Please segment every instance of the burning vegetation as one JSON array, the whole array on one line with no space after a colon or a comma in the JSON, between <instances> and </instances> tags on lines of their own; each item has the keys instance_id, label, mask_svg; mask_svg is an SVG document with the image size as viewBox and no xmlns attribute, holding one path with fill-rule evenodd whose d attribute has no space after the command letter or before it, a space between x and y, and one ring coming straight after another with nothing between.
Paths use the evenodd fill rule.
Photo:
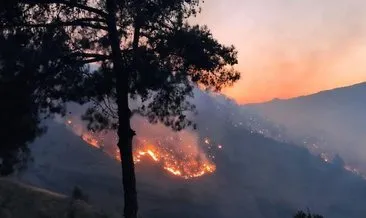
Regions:
<instances>
[{"instance_id":1,"label":"burning vegetation","mask_svg":"<svg viewBox=\"0 0 366 218\"><path fill-rule=\"evenodd\" d=\"M214 155L206 155L203 150L198 146L196 141L192 140L192 136L183 138L177 135L168 136L160 133L156 136L150 135L134 137L134 161L136 165L144 161L148 161L151 163L157 164L169 174L185 179L191 179L214 173L217 166L213 163ZM92 146L101 149L111 157L119 161L121 160L119 151L116 147L117 137L114 133L109 132L101 133L97 133L86 130L83 126L81 122L76 119L69 118L65 123L75 134L80 136L83 141ZM211 150L213 146L210 143L210 139L206 138L202 142L207 145L205 147ZM217 148L222 150L222 145L218 145Z\"/></svg>"}]
</instances>

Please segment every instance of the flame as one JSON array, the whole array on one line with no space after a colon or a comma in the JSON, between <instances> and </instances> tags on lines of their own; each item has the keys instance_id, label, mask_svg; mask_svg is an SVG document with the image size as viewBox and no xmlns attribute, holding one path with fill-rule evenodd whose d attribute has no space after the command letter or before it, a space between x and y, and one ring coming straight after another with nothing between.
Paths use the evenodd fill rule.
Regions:
<instances>
[{"instance_id":1,"label":"flame","mask_svg":"<svg viewBox=\"0 0 366 218\"><path fill-rule=\"evenodd\" d=\"M149 150L146 152L152 157L154 161L159 161L159 158L158 160L157 156L153 151Z\"/></svg>"},{"instance_id":2,"label":"flame","mask_svg":"<svg viewBox=\"0 0 366 218\"><path fill-rule=\"evenodd\" d=\"M149 157L153 161L160 164L164 170L173 175L186 179L196 178L208 174L212 173L216 170L216 166L210 161L199 153L191 152L192 153L179 151L172 149L170 149L164 146L151 144L145 144L147 140L138 140L142 142L141 144L135 144L136 149L134 153L134 162L137 163L141 162L143 157ZM191 147L188 144L187 147Z\"/></svg>"},{"instance_id":3,"label":"flame","mask_svg":"<svg viewBox=\"0 0 366 218\"><path fill-rule=\"evenodd\" d=\"M174 175L179 176L181 176L181 172L179 170L175 170L174 168L169 167L165 167L163 168Z\"/></svg>"},{"instance_id":4,"label":"flame","mask_svg":"<svg viewBox=\"0 0 366 218\"><path fill-rule=\"evenodd\" d=\"M184 145L185 148L169 146L169 140L175 142L173 137L166 137L164 141L161 140L156 143L149 142L149 140L144 138L139 138L135 139L133 157L135 164L139 163L146 160L149 160L156 164L160 165L167 173L185 179L190 179L200 177L207 174L211 174L216 171L216 166L213 162L209 160L203 152L190 144ZM81 128L77 123L67 119L66 123L75 134L80 133L81 139L91 146L98 148L104 147L104 136L99 135ZM121 160L119 149L114 149L112 150L105 150L105 152L115 159L119 161ZM204 142L206 144L210 144L210 139L205 137ZM218 145L218 149L222 149L222 145Z\"/></svg>"},{"instance_id":5,"label":"flame","mask_svg":"<svg viewBox=\"0 0 366 218\"><path fill-rule=\"evenodd\" d=\"M81 138L86 142L94 147L99 148L100 148L100 146L98 140L94 138L91 134L83 133L85 134L82 134Z\"/></svg>"}]
</instances>

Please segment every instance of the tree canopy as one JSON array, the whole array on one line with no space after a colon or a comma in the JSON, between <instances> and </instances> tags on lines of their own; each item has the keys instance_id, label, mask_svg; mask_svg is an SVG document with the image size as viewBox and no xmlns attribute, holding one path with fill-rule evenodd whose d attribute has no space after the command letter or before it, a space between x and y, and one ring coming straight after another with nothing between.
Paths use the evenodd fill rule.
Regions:
<instances>
[{"instance_id":1,"label":"tree canopy","mask_svg":"<svg viewBox=\"0 0 366 218\"><path fill-rule=\"evenodd\" d=\"M193 125L187 112L196 110L189 100L193 95L194 87L219 92L223 87L231 85L239 79L240 74L232 68L237 62L237 52L234 47L220 44L213 36L207 26L191 25L188 20L199 13L201 0L22 0L2 0L0 4L0 29L4 41L27 34L19 41L12 43L18 47L15 53L20 56L8 58L2 55L2 72L17 77L23 74L23 82L27 88L25 99L29 100L31 109L27 109L27 116L32 117L32 130L38 130L39 115L65 112L65 101L76 101L80 103L91 102L93 106L87 111L84 117L89 123L89 127L95 130L101 130L107 128L117 129L119 138L118 146L121 152L123 181L125 194L125 217L137 217L137 203L134 167L132 152L132 139L135 134L130 125L130 119L133 114L144 116L152 123L160 122L177 131ZM34 131L24 141L34 137L40 131ZM9 62L21 69L6 68ZM90 65L97 69L92 71L88 70Z\"/></svg>"},{"instance_id":2,"label":"tree canopy","mask_svg":"<svg viewBox=\"0 0 366 218\"><path fill-rule=\"evenodd\" d=\"M45 127L41 125L41 119L55 113L64 113L64 103L68 100L67 87L71 88L67 82L75 79L81 76L80 73L71 74L71 72L81 71L84 67L83 65L66 65L55 58L58 52L62 53L70 49L66 46L56 45L53 40L64 37L60 32L37 31L37 32L27 29L1 29L0 42L0 98L2 102L0 106L0 121L1 125L0 136L1 140L0 145L0 175L9 175L15 170L24 167L29 159L29 148L26 146L45 131ZM1 18L13 11L1 11ZM13 13L17 12L16 7Z\"/></svg>"},{"instance_id":3,"label":"tree canopy","mask_svg":"<svg viewBox=\"0 0 366 218\"><path fill-rule=\"evenodd\" d=\"M316 214L312 214L309 212L305 213L304 211L300 211L296 213L294 217L295 218L324 218L323 216Z\"/></svg>"}]
</instances>

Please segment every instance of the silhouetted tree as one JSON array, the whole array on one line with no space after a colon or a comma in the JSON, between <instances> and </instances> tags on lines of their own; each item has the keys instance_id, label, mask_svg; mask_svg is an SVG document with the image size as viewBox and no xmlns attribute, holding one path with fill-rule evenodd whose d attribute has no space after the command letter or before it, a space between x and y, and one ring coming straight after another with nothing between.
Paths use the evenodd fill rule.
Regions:
<instances>
[{"instance_id":1,"label":"silhouetted tree","mask_svg":"<svg viewBox=\"0 0 366 218\"><path fill-rule=\"evenodd\" d=\"M304 211L300 211L293 217L296 218L324 218L323 216L315 214L311 214L310 212L306 213Z\"/></svg>"},{"instance_id":2,"label":"silhouetted tree","mask_svg":"<svg viewBox=\"0 0 366 218\"><path fill-rule=\"evenodd\" d=\"M206 26L193 26L187 23L189 18L199 13L199 0L93 0L8 0L0 6L8 11L12 11L14 5L21 9L14 20L14 13L5 12L1 19L6 20L1 28L11 31L18 28L34 31L43 30L61 32L66 34L66 38L53 40L55 45L64 44L73 50L56 54L56 60L69 64L73 63L96 64L97 70L90 73L83 72L83 83L82 88L67 99L73 98L91 101L95 104L85 114L84 119L89 121L89 128L96 130L111 128L117 129L119 139L118 146L120 150L123 178L125 205L124 215L128 218L136 218L138 210L134 166L132 151L132 140L135 134L130 125L130 119L134 112L148 118L151 123L161 122L175 130L180 130L193 124L187 115L187 111L194 111L194 106L189 101L189 97L193 97L193 88L196 84L202 88L218 92L222 87L230 85L239 79L239 73L229 67L237 64L237 53L233 46L225 47L215 40Z\"/></svg>"},{"instance_id":3,"label":"silhouetted tree","mask_svg":"<svg viewBox=\"0 0 366 218\"><path fill-rule=\"evenodd\" d=\"M0 130L0 176L12 174L14 170L24 168L29 159L29 149L27 145L44 132L45 128L41 126L41 114L44 117L57 112L61 114L66 95L63 92L63 87L69 85L65 81L70 80L64 72L73 72L71 65L66 66L64 62L60 62L51 57L70 48L58 44L56 48L53 41L64 36L59 32L40 31L36 32L22 29L13 29L12 31L2 28L0 38L0 121L1 125ZM4 10L0 11L0 18L9 17L8 22L12 19L17 19L17 14L21 11L16 6L6 11ZM81 77L79 72L74 75L69 74L69 77Z\"/></svg>"},{"instance_id":4,"label":"silhouetted tree","mask_svg":"<svg viewBox=\"0 0 366 218\"><path fill-rule=\"evenodd\" d=\"M80 200L86 202L88 202L88 198L89 199L87 195L82 191L80 187L76 186L76 188L75 186L72 192L72 199L75 200Z\"/></svg>"},{"instance_id":5,"label":"silhouetted tree","mask_svg":"<svg viewBox=\"0 0 366 218\"><path fill-rule=\"evenodd\" d=\"M337 154L332 161L335 166L341 169L343 169L345 166L346 165L344 161L339 154Z\"/></svg>"}]
</instances>

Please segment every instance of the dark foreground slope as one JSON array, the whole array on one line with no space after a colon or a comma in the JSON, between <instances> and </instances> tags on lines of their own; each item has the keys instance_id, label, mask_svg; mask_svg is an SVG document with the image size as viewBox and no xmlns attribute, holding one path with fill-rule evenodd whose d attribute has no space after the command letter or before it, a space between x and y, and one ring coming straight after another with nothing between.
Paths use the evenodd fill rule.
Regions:
<instances>
[{"instance_id":1,"label":"dark foreground slope","mask_svg":"<svg viewBox=\"0 0 366 218\"><path fill-rule=\"evenodd\" d=\"M0 218L41 218L45 217L60 218L68 218L72 217L77 218L103 218L104 216L92 207L81 201L74 201L72 204L70 199L63 195L48 191L48 190L41 189L15 182L10 180L0 179Z\"/></svg>"},{"instance_id":2,"label":"dark foreground slope","mask_svg":"<svg viewBox=\"0 0 366 218\"><path fill-rule=\"evenodd\" d=\"M192 180L183 180L167 175L156 166L148 163L138 165L137 170L138 188L142 217L157 218L173 217L182 218L207 218L234 218L241 217L264 218L289 218L299 209L309 208L313 211L324 215L330 218L363 218L366 211L364 204L366 197L366 181L334 165L325 163L317 157L311 155L306 149L283 143L277 142L247 130L245 122L252 119L245 118L240 112L240 108L225 99L216 98L199 93L197 106L200 111L197 120L199 129L197 133L201 140L208 137L216 144L221 144L224 148L214 156L218 171L211 175ZM75 185L80 186L90 197L92 203L100 206L116 217L120 216L122 209L122 198L120 172L119 164L109 158L100 151L87 146L81 139L74 135L59 124L52 124L46 136L36 142L33 147L33 152L35 159L34 164L21 179L29 183L64 193L69 193Z\"/></svg>"}]
</instances>

